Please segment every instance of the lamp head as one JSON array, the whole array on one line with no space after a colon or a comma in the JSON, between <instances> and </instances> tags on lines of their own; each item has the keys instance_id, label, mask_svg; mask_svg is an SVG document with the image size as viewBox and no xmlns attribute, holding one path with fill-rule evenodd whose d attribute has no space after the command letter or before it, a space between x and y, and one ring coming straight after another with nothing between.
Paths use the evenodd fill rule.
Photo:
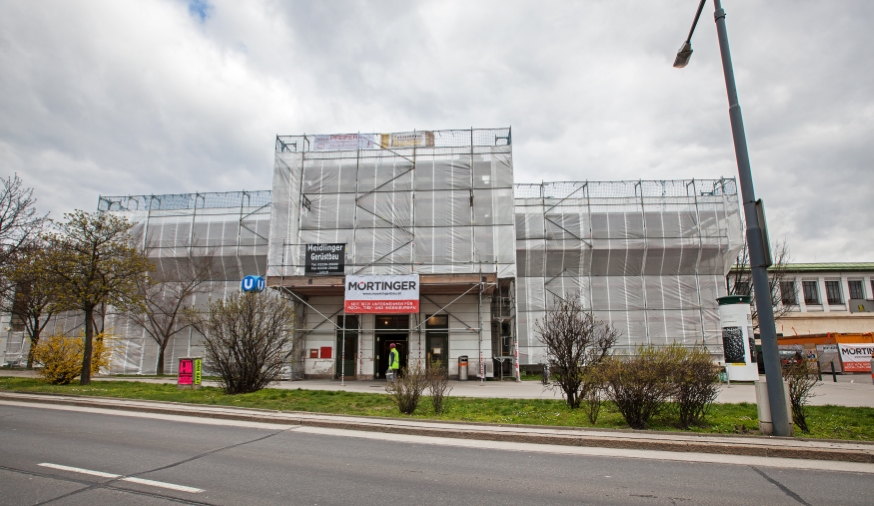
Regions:
<instances>
[{"instance_id":1,"label":"lamp head","mask_svg":"<svg viewBox=\"0 0 874 506\"><path fill-rule=\"evenodd\" d=\"M690 41L686 41L681 47L677 54L675 61L673 65L674 68L683 68L689 63L691 56L693 52Z\"/></svg>"}]
</instances>

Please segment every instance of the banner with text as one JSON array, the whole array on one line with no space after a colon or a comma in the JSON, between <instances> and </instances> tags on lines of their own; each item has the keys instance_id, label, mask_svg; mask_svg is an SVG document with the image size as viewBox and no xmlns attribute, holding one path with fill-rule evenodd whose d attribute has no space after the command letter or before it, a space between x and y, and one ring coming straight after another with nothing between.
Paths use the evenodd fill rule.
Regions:
<instances>
[{"instance_id":1,"label":"banner with text","mask_svg":"<svg viewBox=\"0 0 874 506\"><path fill-rule=\"evenodd\" d=\"M419 275L414 273L409 275L378 275L346 276L345 283L345 300L344 309L347 314L378 313L383 314L410 314L419 312Z\"/></svg>"},{"instance_id":2,"label":"banner with text","mask_svg":"<svg viewBox=\"0 0 874 506\"><path fill-rule=\"evenodd\" d=\"M870 362L874 351L874 344L848 344L840 343L838 345L843 366L844 371L849 372L871 372L871 366Z\"/></svg>"}]
</instances>

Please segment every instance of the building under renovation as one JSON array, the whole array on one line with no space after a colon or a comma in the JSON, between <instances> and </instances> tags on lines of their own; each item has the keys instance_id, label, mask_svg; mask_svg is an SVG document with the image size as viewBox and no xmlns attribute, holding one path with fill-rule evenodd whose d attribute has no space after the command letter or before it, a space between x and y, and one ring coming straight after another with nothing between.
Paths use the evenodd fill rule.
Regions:
<instances>
[{"instance_id":1,"label":"building under renovation","mask_svg":"<svg viewBox=\"0 0 874 506\"><path fill-rule=\"evenodd\" d=\"M512 376L514 364L535 365L545 361L545 350L537 337L535 321L544 316L556 297L579 297L586 308L621 331L618 353L629 352L638 344L705 343L714 354L722 354L716 298L725 294L724 278L743 244L736 185L733 179L676 181L580 182L514 184L511 131L507 128L370 134L277 136L272 191L109 197L100 197L99 210L121 214L135 223L133 234L161 269L175 269L203 254L215 255L221 267L210 294L199 296L198 304L237 290L244 275L264 276L270 289L297 304L300 348L290 368L294 377L382 378L387 368L388 347L393 343L401 350L401 364L448 365L451 376L459 375L459 357L467 357L469 376ZM105 324L120 338L111 373L147 373L155 371L158 346L139 328L109 310ZM166 352L166 371L175 371L178 357L198 354L201 337L192 331L177 336ZM394 287L377 293L376 298L407 297L404 301L355 300L350 291L368 286ZM23 339L10 332L6 360L22 355ZM70 332L80 321L70 317L57 323Z\"/></svg>"}]
</instances>

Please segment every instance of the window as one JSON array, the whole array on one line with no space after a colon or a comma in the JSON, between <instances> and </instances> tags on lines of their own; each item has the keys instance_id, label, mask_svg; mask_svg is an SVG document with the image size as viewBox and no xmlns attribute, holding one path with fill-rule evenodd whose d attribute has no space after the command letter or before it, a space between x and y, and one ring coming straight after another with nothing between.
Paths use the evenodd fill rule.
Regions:
<instances>
[{"instance_id":1,"label":"window","mask_svg":"<svg viewBox=\"0 0 874 506\"><path fill-rule=\"evenodd\" d=\"M805 304L816 305L820 304L819 296L816 281L802 281L804 296Z\"/></svg>"},{"instance_id":2,"label":"window","mask_svg":"<svg viewBox=\"0 0 874 506\"><path fill-rule=\"evenodd\" d=\"M781 301L782 305L786 306L790 306L797 305L797 301L795 289L795 281L780 281L780 287Z\"/></svg>"},{"instance_id":3,"label":"window","mask_svg":"<svg viewBox=\"0 0 874 506\"><path fill-rule=\"evenodd\" d=\"M735 286L734 295L750 295L750 282L747 280L739 280L735 282Z\"/></svg>"},{"instance_id":4,"label":"window","mask_svg":"<svg viewBox=\"0 0 874 506\"><path fill-rule=\"evenodd\" d=\"M840 285L840 281L836 280L828 280L825 282L827 295L827 300L829 304L838 305L843 303L842 291Z\"/></svg>"},{"instance_id":5,"label":"window","mask_svg":"<svg viewBox=\"0 0 874 506\"><path fill-rule=\"evenodd\" d=\"M849 280L848 285L851 299L864 299L863 286L863 280Z\"/></svg>"}]
</instances>

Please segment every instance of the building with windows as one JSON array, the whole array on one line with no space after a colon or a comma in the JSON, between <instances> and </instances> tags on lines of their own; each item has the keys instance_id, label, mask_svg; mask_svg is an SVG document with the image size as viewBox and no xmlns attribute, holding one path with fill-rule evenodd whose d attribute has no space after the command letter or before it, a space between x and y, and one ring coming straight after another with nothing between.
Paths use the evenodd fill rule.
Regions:
<instances>
[{"instance_id":1,"label":"building with windows","mask_svg":"<svg viewBox=\"0 0 874 506\"><path fill-rule=\"evenodd\" d=\"M874 263L792 263L785 266L785 273L779 285L779 295L778 314L782 315L776 320L777 332L785 336L836 333L852 334L874 332Z\"/></svg>"},{"instance_id":2,"label":"building with windows","mask_svg":"<svg viewBox=\"0 0 874 506\"><path fill-rule=\"evenodd\" d=\"M590 181L519 184L514 182L511 130L503 128L364 134L277 136L272 191L99 197L99 210L123 215L135 223L132 233L161 269L176 269L202 254L214 254L220 265L212 293L201 296L196 304L233 292L244 275L263 275L273 294L289 298L297 307L301 345L291 369L296 376L372 379L384 377L388 347L393 344L401 350L401 364L448 365L451 376L459 375L458 363L466 357L471 377L513 375L513 364L536 366L547 358L535 323L545 317L556 298L578 297L586 308L621 331L617 352L630 354L638 345L705 344L716 357L723 353L717 299L726 294L724 279L743 244L736 182L732 179L656 181ZM105 322L122 340L110 371L120 373L153 373L158 349L142 330L110 310ZM174 339L165 358L165 371L176 371L178 357L201 354L201 337L193 330ZM368 285L389 287L383 293L402 293L415 282L415 293L402 301L379 305L351 298L349 292ZM10 335L6 360L23 353L25 339ZM69 332L77 326L76 316L56 323Z\"/></svg>"}]
</instances>

